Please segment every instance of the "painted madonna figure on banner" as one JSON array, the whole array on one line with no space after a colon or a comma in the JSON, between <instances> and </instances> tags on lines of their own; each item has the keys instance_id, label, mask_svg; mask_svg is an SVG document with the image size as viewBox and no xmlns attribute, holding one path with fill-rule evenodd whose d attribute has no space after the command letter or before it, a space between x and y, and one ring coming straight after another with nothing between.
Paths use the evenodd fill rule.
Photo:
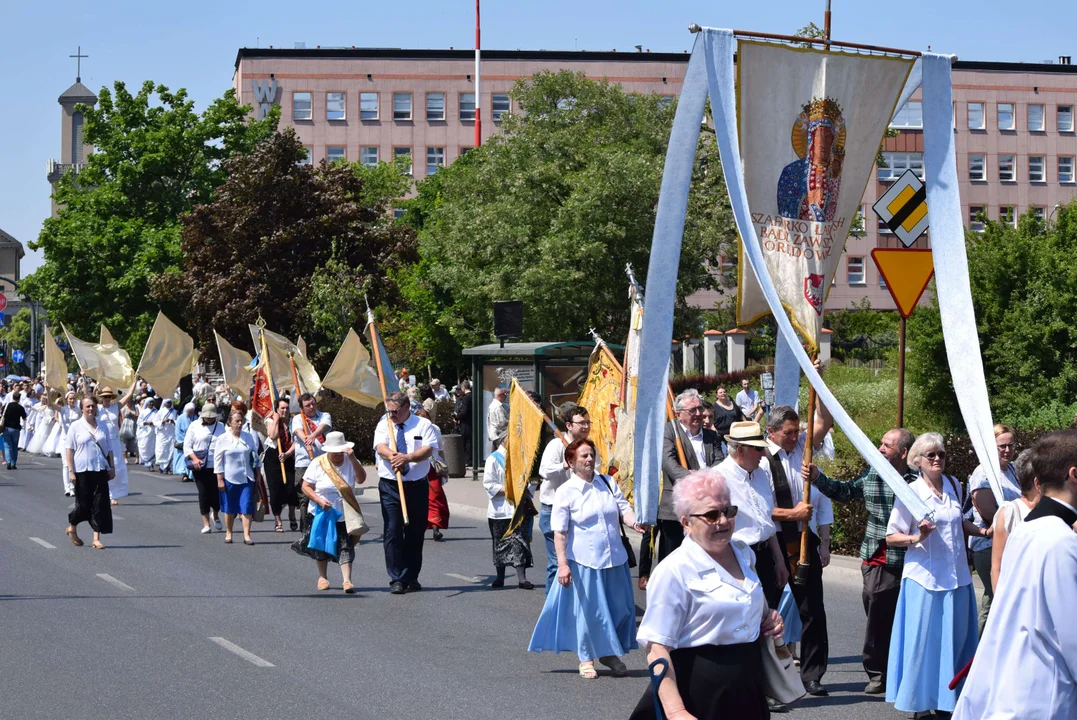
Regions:
<instances>
[{"instance_id":1,"label":"painted madonna figure on banner","mask_svg":"<svg viewBox=\"0 0 1077 720\"><path fill-rule=\"evenodd\" d=\"M812 50L773 43L742 41L738 45L738 123L745 184L752 217L768 269L794 325L811 345L817 348L825 299L872 170L873 162L913 62L905 58ZM739 264L738 324L746 326L771 312L748 262ZM789 138L788 142L775 142L775 138Z\"/></svg>"}]
</instances>

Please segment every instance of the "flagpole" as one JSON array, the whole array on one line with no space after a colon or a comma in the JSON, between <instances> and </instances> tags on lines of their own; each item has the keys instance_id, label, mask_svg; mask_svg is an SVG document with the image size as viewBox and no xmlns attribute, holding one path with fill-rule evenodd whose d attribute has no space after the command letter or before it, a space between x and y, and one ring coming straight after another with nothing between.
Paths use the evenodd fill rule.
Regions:
<instances>
[{"instance_id":1,"label":"flagpole","mask_svg":"<svg viewBox=\"0 0 1077 720\"><path fill-rule=\"evenodd\" d=\"M371 317L369 324L369 330L371 334L371 342L383 400L383 405L387 405L388 397L386 391L385 374L381 359L381 352L382 344L378 334L377 328ZM403 486L403 477L399 470L394 470L395 474L404 524L409 525L410 523ZM397 449L393 424L386 406L386 422L390 449L395 453Z\"/></svg>"},{"instance_id":2,"label":"flagpole","mask_svg":"<svg viewBox=\"0 0 1077 720\"><path fill-rule=\"evenodd\" d=\"M259 335L262 355L264 359L270 395L273 405L273 411L278 417L278 430L276 442L278 453L278 458L280 465L282 486L286 486L288 482L281 439L281 429L279 425L283 420L277 412L278 399L270 365L270 358L267 349L264 336L264 321L260 315L256 323L259 328ZM268 492L259 486L259 493L265 492L265 499L268 506ZM254 399L252 395L251 400L252 409L254 405Z\"/></svg>"}]
</instances>

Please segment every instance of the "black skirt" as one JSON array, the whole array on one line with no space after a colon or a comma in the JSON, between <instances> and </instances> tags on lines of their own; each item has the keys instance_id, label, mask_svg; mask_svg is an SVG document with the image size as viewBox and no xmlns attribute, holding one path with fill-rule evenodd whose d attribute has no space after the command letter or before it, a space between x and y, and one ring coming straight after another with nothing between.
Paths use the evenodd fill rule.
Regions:
<instances>
[{"instance_id":1,"label":"black skirt","mask_svg":"<svg viewBox=\"0 0 1077 720\"><path fill-rule=\"evenodd\" d=\"M77 526L80 522L88 521L93 531L103 534L111 534L113 529L108 481L108 471L76 472L75 493L75 506L68 516L70 526Z\"/></svg>"},{"instance_id":2,"label":"black skirt","mask_svg":"<svg viewBox=\"0 0 1077 720\"><path fill-rule=\"evenodd\" d=\"M701 720L767 720L770 716L764 690L761 648L758 642L722 646L710 645L674 650L670 653L679 691L686 710ZM652 692L649 686L631 715L629 720L654 720L656 716Z\"/></svg>"},{"instance_id":3,"label":"black skirt","mask_svg":"<svg viewBox=\"0 0 1077 720\"><path fill-rule=\"evenodd\" d=\"M529 568L534 564L529 540L532 530L532 518L528 517L524 519L518 528L506 538L505 535L511 523L511 519L488 519L488 523L491 534L493 546L493 562L496 567L503 567L507 566Z\"/></svg>"},{"instance_id":4,"label":"black skirt","mask_svg":"<svg viewBox=\"0 0 1077 720\"><path fill-rule=\"evenodd\" d=\"M284 505L296 507L299 502L297 485L295 475L295 465L294 455L287 458L284 463L284 474L282 474L278 452L274 446L270 446L266 451L263 462L263 469L267 482L271 508L274 516L279 516Z\"/></svg>"}]
</instances>

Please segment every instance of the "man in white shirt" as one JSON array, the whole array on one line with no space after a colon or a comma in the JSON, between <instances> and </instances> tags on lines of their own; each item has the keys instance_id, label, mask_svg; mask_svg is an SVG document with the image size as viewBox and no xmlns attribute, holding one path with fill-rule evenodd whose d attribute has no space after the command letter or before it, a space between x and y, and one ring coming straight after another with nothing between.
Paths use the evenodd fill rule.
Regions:
<instances>
[{"instance_id":1,"label":"man in white shirt","mask_svg":"<svg viewBox=\"0 0 1077 720\"><path fill-rule=\"evenodd\" d=\"M430 381L430 388L433 393L434 399L437 402L449 399L449 394L447 389L441 385L440 380L435 378Z\"/></svg>"},{"instance_id":2,"label":"man in white shirt","mask_svg":"<svg viewBox=\"0 0 1077 720\"><path fill-rule=\"evenodd\" d=\"M1044 497L1008 538L992 607L967 679L953 714L955 720L1077 720L1077 615L1072 611L1077 593L1077 471L1077 432L1065 431L1044 436L1032 448L1032 466Z\"/></svg>"},{"instance_id":3,"label":"man in white shirt","mask_svg":"<svg viewBox=\"0 0 1077 720\"><path fill-rule=\"evenodd\" d=\"M374 450L377 456L380 503L384 522L383 541L386 564L392 594L398 595L422 590L418 578L422 564L422 553L428 508L430 458L437 443L437 437L431 422L411 413L409 400L405 394L397 392L390 395L385 404L388 420L379 421L374 436ZM402 477L403 498L410 521L405 525L401 496L397 482L397 473Z\"/></svg>"},{"instance_id":4,"label":"man in white shirt","mask_svg":"<svg viewBox=\"0 0 1077 720\"><path fill-rule=\"evenodd\" d=\"M290 427L295 441L295 474L297 485L301 488L304 476L313 459L323 454L322 447L326 433L333 429L331 414L318 411L316 398L308 393L303 393L299 398L300 412L292 418ZM302 493L299 498L299 508L300 530L305 532L310 518L308 513L309 501Z\"/></svg>"},{"instance_id":5,"label":"man in white shirt","mask_svg":"<svg viewBox=\"0 0 1077 720\"><path fill-rule=\"evenodd\" d=\"M740 408L746 419L751 419L758 422L762 414L762 409L759 403L759 397L755 390L751 389L749 379L745 378L741 380L742 391L738 392L735 398L735 402Z\"/></svg>"},{"instance_id":6,"label":"man in white shirt","mask_svg":"<svg viewBox=\"0 0 1077 720\"><path fill-rule=\"evenodd\" d=\"M809 694L823 697L829 693L820 682L827 669L829 648L823 593L822 570L829 562L829 532L833 517L831 501L813 487L806 502L801 477L807 433L800 430L800 420L795 410L787 406L777 406L772 409L767 425L768 441L768 456L776 504L772 514L774 521L780 524L780 533L793 563L798 559L803 523L808 521L809 560L805 584L792 584L802 623L801 677ZM833 424L831 416L821 402L817 402L813 443L816 449L820 447ZM818 508L813 523L813 508Z\"/></svg>"},{"instance_id":7,"label":"man in white shirt","mask_svg":"<svg viewBox=\"0 0 1077 720\"><path fill-rule=\"evenodd\" d=\"M193 398L206 400L213 392L211 385L206 382L205 374L199 374L195 383L192 389Z\"/></svg>"},{"instance_id":8,"label":"man in white shirt","mask_svg":"<svg viewBox=\"0 0 1077 720\"><path fill-rule=\"evenodd\" d=\"M547 595L552 588L557 570L557 558L552 525L552 513L554 498L557 490L572 474L564 457L566 444L579 439L587 439L591 428L587 410L573 403L564 403L558 411L564 419L566 429L564 442L558 438L551 439L544 450L540 461L538 474L542 480L539 490L540 513L539 518L539 526L545 541L547 559L545 591Z\"/></svg>"},{"instance_id":9,"label":"man in white shirt","mask_svg":"<svg viewBox=\"0 0 1077 720\"><path fill-rule=\"evenodd\" d=\"M508 405L507 400L508 392L506 388L502 387L496 387L493 393L493 397L489 406L488 405L486 420L487 438L492 440L495 436L496 429L501 425L507 425L508 421Z\"/></svg>"}]
</instances>

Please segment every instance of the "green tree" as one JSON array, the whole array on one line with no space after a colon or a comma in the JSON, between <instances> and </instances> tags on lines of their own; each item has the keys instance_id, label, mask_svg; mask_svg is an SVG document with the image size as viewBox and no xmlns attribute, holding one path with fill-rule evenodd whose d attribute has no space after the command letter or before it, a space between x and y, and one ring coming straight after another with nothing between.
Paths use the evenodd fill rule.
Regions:
<instances>
[{"instance_id":1,"label":"green tree","mask_svg":"<svg viewBox=\"0 0 1077 720\"><path fill-rule=\"evenodd\" d=\"M646 275L663 165L675 108L657 95L631 95L618 86L565 72L540 74L517 83L512 93L520 112L503 118L501 133L421 184L402 221L420 230L421 262L400 281L411 309L398 328L413 355L408 361L433 357L441 367L453 364L461 347L492 341L492 304L496 299L524 301L524 340L576 340L586 338L592 326L612 342L620 342L627 332L628 317L626 263L631 263L642 280ZM688 309L686 298L698 289L720 289L722 279L714 273L723 257L734 257L736 236L712 134L702 136L681 259L678 290L678 331L699 331L699 313Z\"/></svg>"},{"instance_id":2,"label":"green tree","mask_svg":"<svg viewBox=\"0 0 1077 720\"><path fill-rule=\"evenodd\" d=\"M1072 321L1077 315L1077 267L1066 261L1077 253L1077 202L1061 208L1054 223L1049 226L1030 215L1022 217L1016 229L1004 223L987 222L983 233L966 232L970 280L980 342L984 367L994 418L1027 428L1031 418L1043 415L1043 409L1072 403L1077 393L1077 334ZM910 344L909 371L911 379L959 426L960 419L946 357L937 300L928 307L919 308L909 319L908 335Z\"/></svg>"},{"instance_id":3,"label":"green tree","mask_svg":"<svg viewBox=\"0 0 1077 720\"><path fill-rule=\"evenodd\" d=\"M80 336L96 338L98 323L105 322L119 342L137 355L145 340L162 301L150 296L153 279L180 266L179 217L197 203L208 201L226 175L221 162L235 154L246 152L275 129L278 112L259 122L248 121L250 106L240 106L231 89L199 115L184 89L175 92L147 80L135 96L118 80L113 93L102 87L97 107L78 106L85 119L84 140L95 147L83 172L65 175L56 186L55 198L61 209L56 217L46 220L40 236L29 246L44 253L44 265L25 279L21 291L43 303L51 316ZM163 298L166 313L177 315L172 298Z\"/></svg>"},{"instance_id":4,"label":"green tree","mask_svg":"<svg viewBox=\"0 0 1077 720\"><path fill-rule=\"evenodd\" d=\"M3 375L12 374L29 374L28 360L32 351L31 340L31 312L29 308L23 308L13 316L8 317L4 327L0 329L0 339L7 342L7 353L8 364ZM27 359L17 364L11 361L12 353L15 349L22 350Z\"/></svg>"},{"instance_id":5,"label":"green tree","mask_svg":"<svg viewBox=\"0 0 1077 720\"><path fill-rule=\"evenodd\" d=\"M216 358L213 329L239 347L250 347L248 325L262 315L270 329L292 338L302 334L307 340L312 361L325 369L349 329L365 316L364 295L374 305L396 305L398 295L392 274L416 259L414 231L392 223L388 205L406 192L409 183L399 167L386 163L370 169L344 162L312 166L301 164L306 152L290 127L267 138L247 154L237 155L222 163L228 178L209 203L197 205L182 219L182 267L160 277L154 288L154 297L173 300L184 307L187 324L205 354Z\"/></svg>"}]
</instances>

